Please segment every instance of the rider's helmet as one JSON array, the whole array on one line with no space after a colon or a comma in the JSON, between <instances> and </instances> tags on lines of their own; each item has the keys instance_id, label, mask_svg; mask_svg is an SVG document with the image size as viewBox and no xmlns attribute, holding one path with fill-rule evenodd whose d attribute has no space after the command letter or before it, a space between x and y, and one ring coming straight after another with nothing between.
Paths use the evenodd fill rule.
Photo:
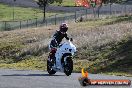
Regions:
<instances>
[{"instance_id":1,"label":"rider's helmet","mask_svg":"<svg viewBox=\"0 0 132 88\"><path fill-rule=\"evenodd\" d=\"M68 29L68 25L66 23L62 23L60 26L60 30L58 30L62 33L66 33Z\"/></svg>"}]
</instances>

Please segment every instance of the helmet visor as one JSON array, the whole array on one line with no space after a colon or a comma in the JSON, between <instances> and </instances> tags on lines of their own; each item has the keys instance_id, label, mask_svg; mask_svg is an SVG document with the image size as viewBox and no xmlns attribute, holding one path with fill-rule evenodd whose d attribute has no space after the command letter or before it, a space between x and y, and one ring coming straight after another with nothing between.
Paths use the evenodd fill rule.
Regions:
<instances>
[{"instance_id":1,"label":"helmet visor","mask_svg":"<svg viewBox=\"0 0 132 88\"><path fill-rule=\"evenodd\" d=\"M68 28L61 28L61 32L67 32Z\"/></svg>"}]
</instances>

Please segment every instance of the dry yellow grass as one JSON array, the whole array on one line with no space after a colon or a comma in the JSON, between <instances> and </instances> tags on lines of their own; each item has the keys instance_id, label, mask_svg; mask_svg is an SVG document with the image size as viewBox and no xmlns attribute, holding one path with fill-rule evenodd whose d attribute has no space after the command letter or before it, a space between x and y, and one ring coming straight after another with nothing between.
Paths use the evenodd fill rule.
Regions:
<instances>
[{"instance_id":1,"label":"dry yellow grass","mask_svg":"<svg viewBox=\"0 0 132 88\"><path fill-rule=\"evenodd\" d=\"M95 63L91 61L90 63L89 59L93 57L88 55L90 49L93 50L92 48L98 47L96 48L98 48L104 45L106 45L114 42L115 43L120 41L125 37L131 36L132 34L132 23L127 21L109 25L104 25L100 24L100 21L98 22L95 21L91 23L90 22L74 23L67 23L69 24L69 28L68 32L69 36L73 38L74 39L73 43L77 46L78 52L75 59L77 59L78 60L74 60L75 67L73 68L77 71L79 71L80 70L82 66L88 67L89 66L93 63ZM31 56L37 56L42 59L46 60L48 55L48 45L50 41L51 37L58 28L59 28L58 25L52 25L54 26L45 27L33 28L29 29L17 30L10 31L0 32L0 46L4 46L1 44L6 43L18 43L22 45L21 49L19 50L22 52L17 55L23 58L26 56L30 55ZM94 58L94 55L93 56Z\"/></svg>"},{"instance_id":2,"label":"dry yellow grass","mask_svg":"<svg viewBox=\"0 0 132 88\"><path fill-rule=\"evenodd\" d=\"M68 32L69 36L73 38L74 40L74 44L78 47L76 48L80 48L84 46L90 47L99 46L115 41L115 42L119 41L124 37L130 35L128 34L132 34L132 29L131 31L132 25L132 23L128 22L119 23L112 25L99 26L95 26L91 27L84 22L85 23L69 23L69 30ZM54 26L45 27L35 28L19 30L15 30L11 31L0 32L0 42L15 42L13 43L21 42L22 46L23 44L25 48L24 48L21 50L25 52L28 51L32 52L34 51L38 51L43 48L47 49L46 47L48 46L51 37L58 28L58 25Z\"/></svg>"}]
</instances>

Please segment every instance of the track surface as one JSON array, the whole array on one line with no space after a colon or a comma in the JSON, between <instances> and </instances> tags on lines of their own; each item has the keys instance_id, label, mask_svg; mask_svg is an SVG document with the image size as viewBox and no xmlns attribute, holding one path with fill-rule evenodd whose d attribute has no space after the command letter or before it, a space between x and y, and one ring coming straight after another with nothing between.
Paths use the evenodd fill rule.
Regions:
<instances>
[{"instance_id":1,"label":"track surface","mask_svg":"<svg viewBox=\"0 0 132 88\"><path fill-rule=\"evenodd\" d=\"M79 83L78 80L78 79L81 75L81 73L72 73L72 75L71 76L67 76L63 73L61 73L57 72L55 75L51 76L49 76L47 72L39 71L20 70L14 70L4 69L0 69L0 88L82 88ZM132 80L132 77L128 77L114 76L105 75L93 74L89 74L89 77L92 79L128 79ZM84 87L87 88L132 88L132 86L86 86L88 87Z\"/></svg>"}]
</instances>

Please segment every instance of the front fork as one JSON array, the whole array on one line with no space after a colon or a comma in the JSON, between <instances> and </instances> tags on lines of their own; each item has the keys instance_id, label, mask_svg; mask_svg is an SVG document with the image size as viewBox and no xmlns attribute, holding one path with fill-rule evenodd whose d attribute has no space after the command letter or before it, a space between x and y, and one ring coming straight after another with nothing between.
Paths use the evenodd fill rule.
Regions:
<instances>
[{"instance_id":1,"label":"front fork","mask_svg":"<svg viewBox=\"0 0 132 88\"><path fill-rule=\"evenodd\" d=\"M58 57L57 55L57 53L55 57L56 57L56 63L55 67L63 71L64 69L64 63L66 66L67 62L67 58L72 56L65 56L63 60L65 61L62 63L62 55L61 58L57 58L60 57L58 53Z\"/></svg>"}]
</instances>

